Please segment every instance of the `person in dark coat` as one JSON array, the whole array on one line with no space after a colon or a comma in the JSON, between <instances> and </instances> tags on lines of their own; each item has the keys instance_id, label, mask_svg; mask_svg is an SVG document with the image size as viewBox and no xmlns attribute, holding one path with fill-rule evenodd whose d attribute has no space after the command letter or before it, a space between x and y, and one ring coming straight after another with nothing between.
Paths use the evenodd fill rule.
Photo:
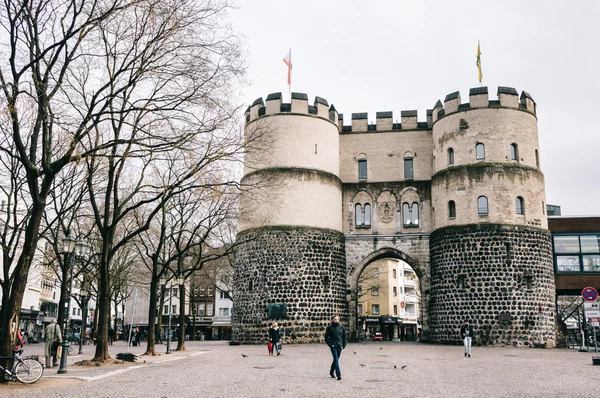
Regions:
<instances>
[{"instance_id":1,"label":"person in dark coat","mask_svg":"<svg viewBox=\"0 0 600 398\"><path fill-rule=\"evenodd\" d=\"M464 356L470 358L471 356L471 346L472 338L474 337L474 333L473 326L469 325L469 321L465 320L463 325L462 325L460 330L461 338L463 338L464 342Z\"/></svg>"},{"instance_id":2,"label":"person in dark coat","mask_svg":"<svg viewBox=\"0 0 600 398\"><path fill-rule=\"evenodd\" d=\"M332 317L332 323L326 328L325 337L325 341L330 348L333 359L333 361L331 365L329 374L333 378L337 376L337 380L341 380L341 371L339 365L339 359L343 349L345 349L347 342L346 332L344 328L340 323L339 316L336 315Z\"/></svg>"},{"instance_id":3,"label":"person in dark coat","mask_svg":"<svg viewBox=\"0 0 600 398\"><path fill-rule=\"evenodd\" d=\"M269 341L273 343L273 347L277 353L278 357L281 353L280 341L281 341L280 333L277 322L273 323L270 329L269 330Z\"/></svg>"}]
</instances>

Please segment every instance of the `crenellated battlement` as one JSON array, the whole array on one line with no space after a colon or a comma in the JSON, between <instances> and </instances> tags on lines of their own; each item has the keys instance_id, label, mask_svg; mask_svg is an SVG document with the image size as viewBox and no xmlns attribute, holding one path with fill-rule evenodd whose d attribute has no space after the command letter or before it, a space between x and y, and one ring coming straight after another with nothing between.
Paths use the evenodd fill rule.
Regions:
<instances>
[{"instance_id":1,"label":"crenellated battlement","mask_svg":"<svg viewBox=\"0 0 600 398\"><path fill-rule=\"evenodd\" d=\"M421 130L430 130L435 122L446 115L474 109L491 108L509 108L521 110L536 115L536 103L527 91L522 91L520 96L516 89L509 87L499 86L497 90L497 100L490 100L487 86L471 88L469 92L469 102L462 103L460 92L456 91L445 96L443 103L439 99L432 109L426 109L426 121L422 122L418 121L418 110L401 110L399 120L392 111L384 111L376 112L375 123L370 122L368 112L351 113L351 125L344 125L344 115L338 113L333 105L329 106L328 101L322 97L316 96L311 106L309 103L308 96L303 93L291 92L291 103L284 103L281 92L269 94L264 102L262 97L255 100L247 109L245 113L246 124L261 117L276 114L300 114L311 115L328 120L337 125L341 134L376 131Z\"/></svg>"},{"instance_id":2,"label":"crenellated battlement","mask_svg":"<svg viewBox=\"0 0 600 398\"><path fill-rule=\"evenodd\" d=\"M338 113L333 105L329 106L328 101L322 97L316 96L312 105L309 105L307 94L294 92L291 93L291 103L284 103L282 97L282 92L274 93L268 95L265 102L262 97L255 100L245 111L245 120L247 124L261 117L276 114L300 114L311 115L328 120L338 125Z\"/></svg>"},{"instance_id":3,"label":"crenellated battlement","mask_svg":"<svg viewBox=\"0 0 600 398\"><path fill-rule=\"evenodd\" d=\"M488 87L481 87L471 88L469 92L469 102L465 103L461 102L460 92L458 91L446 95L443 104L439 99L434 106L432 114L432 123L445 116L454 113L472 109L489 108L509 108L518 109L536 115L536 104L532 97L526 91L522 91L520 98L516 88L499 86L497 92L497 100L489 100Z\"/></svg>"},{"instance_id":4,"label":"crenellated battlement","mask_svg":"<svg viewBox=\"0 0 600 398\"><path fill-rule=\"evenodd\" d=\"M375 123L369 123L368 112L354 113L351 114L351 125L344 126L343 122L343 114L339 114L339 129L341 133L345 133L375 131L419 130L427 130L431 128L432 124L431 114L433 110L427 110L427 122L418 122L418 114L417 110L406 110L400 112L400 118L398 123L398 117L394 118L394 112L390 111L384 111L376 112L375 119Z\"/></svg>"}]
</instances>

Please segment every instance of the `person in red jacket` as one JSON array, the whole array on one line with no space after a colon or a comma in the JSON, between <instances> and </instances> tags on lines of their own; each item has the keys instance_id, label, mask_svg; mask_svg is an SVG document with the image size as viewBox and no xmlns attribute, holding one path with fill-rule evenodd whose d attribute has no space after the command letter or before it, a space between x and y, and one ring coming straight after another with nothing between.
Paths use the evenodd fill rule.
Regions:
<instances>
[{"instance_id":1,"label":"person in red jacket","mask_svg":"<svg viewBox=\"0 0 600 398\"><path fill-rule=\"evenodd\" d=\"M15 350L20 350L25 344L22 334L20 330L17 330L17 334L16 345Z\"/></svg>"}]
</instances>

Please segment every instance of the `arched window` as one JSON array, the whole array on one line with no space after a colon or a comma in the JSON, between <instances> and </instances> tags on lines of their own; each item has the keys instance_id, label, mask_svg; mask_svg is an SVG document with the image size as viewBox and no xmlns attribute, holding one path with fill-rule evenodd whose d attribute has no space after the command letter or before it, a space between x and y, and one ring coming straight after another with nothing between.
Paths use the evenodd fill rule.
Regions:
<instances>
[{"instance_id":1,"label":"arched window","mask_svg":"<svg viewBox=\"0 0 600 398\"><path fill-rule=\"evenodd\" d=\"M521 215L525 213L524 205L524 201L523 197L520 197L520 196L516 198L516 213Z\"/></svg>"},{"instance_id":2,"label":"arched window","mask_svg":"<svg viewBox=\"0 0 600 398\"><path fill-rule=\"evenodd\" d=\"M410 225L411 221L410 214L410 208L408 203L404 203L403 206L403 224L406 226Z\"/></svg>"},{"instance_id":3,"label":"arched window","mask_svg":"<svg viewBox=\"0 0 600 398\"><path fill-rule=\"evenodd\" d=\"M449 218L453 219L456 218L456 211L455 202L451 200L451 201L448 202L448 210Z\"/></svg>"},{"instance_id":4,"label":"arched window","mask_svg":"<svg viewBox=\"0 0 600 398\"><path fill-rule=\"evenodd\" d=\"M477 203L478 205L478 214L488 214L488 201L487 197L483 196L480 196L478 199Z\"/></svg>"},{"instance_id":5,"label":"arched window","mask_svg":"<svg viewBox=\"0 0 600 398\"><path fill-rule=\"evenodd\" d=\"M368 203L367 202L364 206L364 225L366 226L370 226L371 224L371 205Z\"/></svg>"},{"instance_id":6,"label":"arched window","mask_svg":"<svg viewBox=\"0 0 600 398\"><path fill-rule=\"evenodd\" d=\"M485 149L484 144L480 143L479 142L476 146L476 158L477 160L481 160L485 159Z\"/></svg>"},{"instance_id":7,"label":"arched window","mask_svg":"<svg viewBox=\"0 0 600 398\"><path fill-rule=\"evenodd\" d=\"M410 158L406 157L404 159L404 178L410 179L414 178L413 163L413 159L411 156Z\"/></svg>"},{"instance_id":8,"label":"arched window","mask_svg":"<svg viewBox=\"0 0 600 398\"><path fill-rule=\"evenodd\" d=\"M359 159L358 162L358 176L359 180L363 180L367 179L367 159Z\"/></svg>"},{"instance_id":9,"label":"arched window","mask_svg":"<svg viewBox=\"0 0 600 398\"><path fill-rule=\"evenodd\" d=\"M449 148L447 151L448 155L448 163L449 165L453 165L454 163L454 152L453 148Z\"/></svg>"},{"instance_id":10,"label":"arched window","mask_svg":"<svg viewBox=\"0 0 600 398\"><path fill-rule=\"evenodd\" d=\"M358 228L358 226L362 226L364 224L364 220L363 216L362 207L360 204L356 204L355 207L355 224Z\"/></svg>"},{"instance_id":11,"label":"arched window","mask_svg":"<svg viewBox=\"0 0 600 398\"><path fill-rule=\"evenodd\" d=\"M518 146L516 143L512 143L514 144L511 144L511 160L519 161L518 150Z\"/></svg>"},{"instance_id":12,"label":"arched window","mask_svg":"<svg viewBox=\"0 0 600 398\"><path fill-rule=\"evenodd\" d=\"M419 212L418 203L413 201L411 215L411 219L412 225L419 225Z\"/></svg>"}]
</instances>

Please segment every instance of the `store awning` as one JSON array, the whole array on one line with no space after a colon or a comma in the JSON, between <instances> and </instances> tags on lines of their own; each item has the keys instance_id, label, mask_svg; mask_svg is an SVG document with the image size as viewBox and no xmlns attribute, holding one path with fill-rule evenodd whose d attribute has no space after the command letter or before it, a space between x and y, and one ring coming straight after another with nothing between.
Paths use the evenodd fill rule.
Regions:
<instances>
[{"instance_id":1,"label":"store awning","mask_svg":"<svg viewBox=\"0 0 600 398\"><path fill-rule=\"evenodd\" d=\"M216 326L232 326L231 322L229 321L214 321L211 326L215 327Z\"/></svg>"}]
</instances>

